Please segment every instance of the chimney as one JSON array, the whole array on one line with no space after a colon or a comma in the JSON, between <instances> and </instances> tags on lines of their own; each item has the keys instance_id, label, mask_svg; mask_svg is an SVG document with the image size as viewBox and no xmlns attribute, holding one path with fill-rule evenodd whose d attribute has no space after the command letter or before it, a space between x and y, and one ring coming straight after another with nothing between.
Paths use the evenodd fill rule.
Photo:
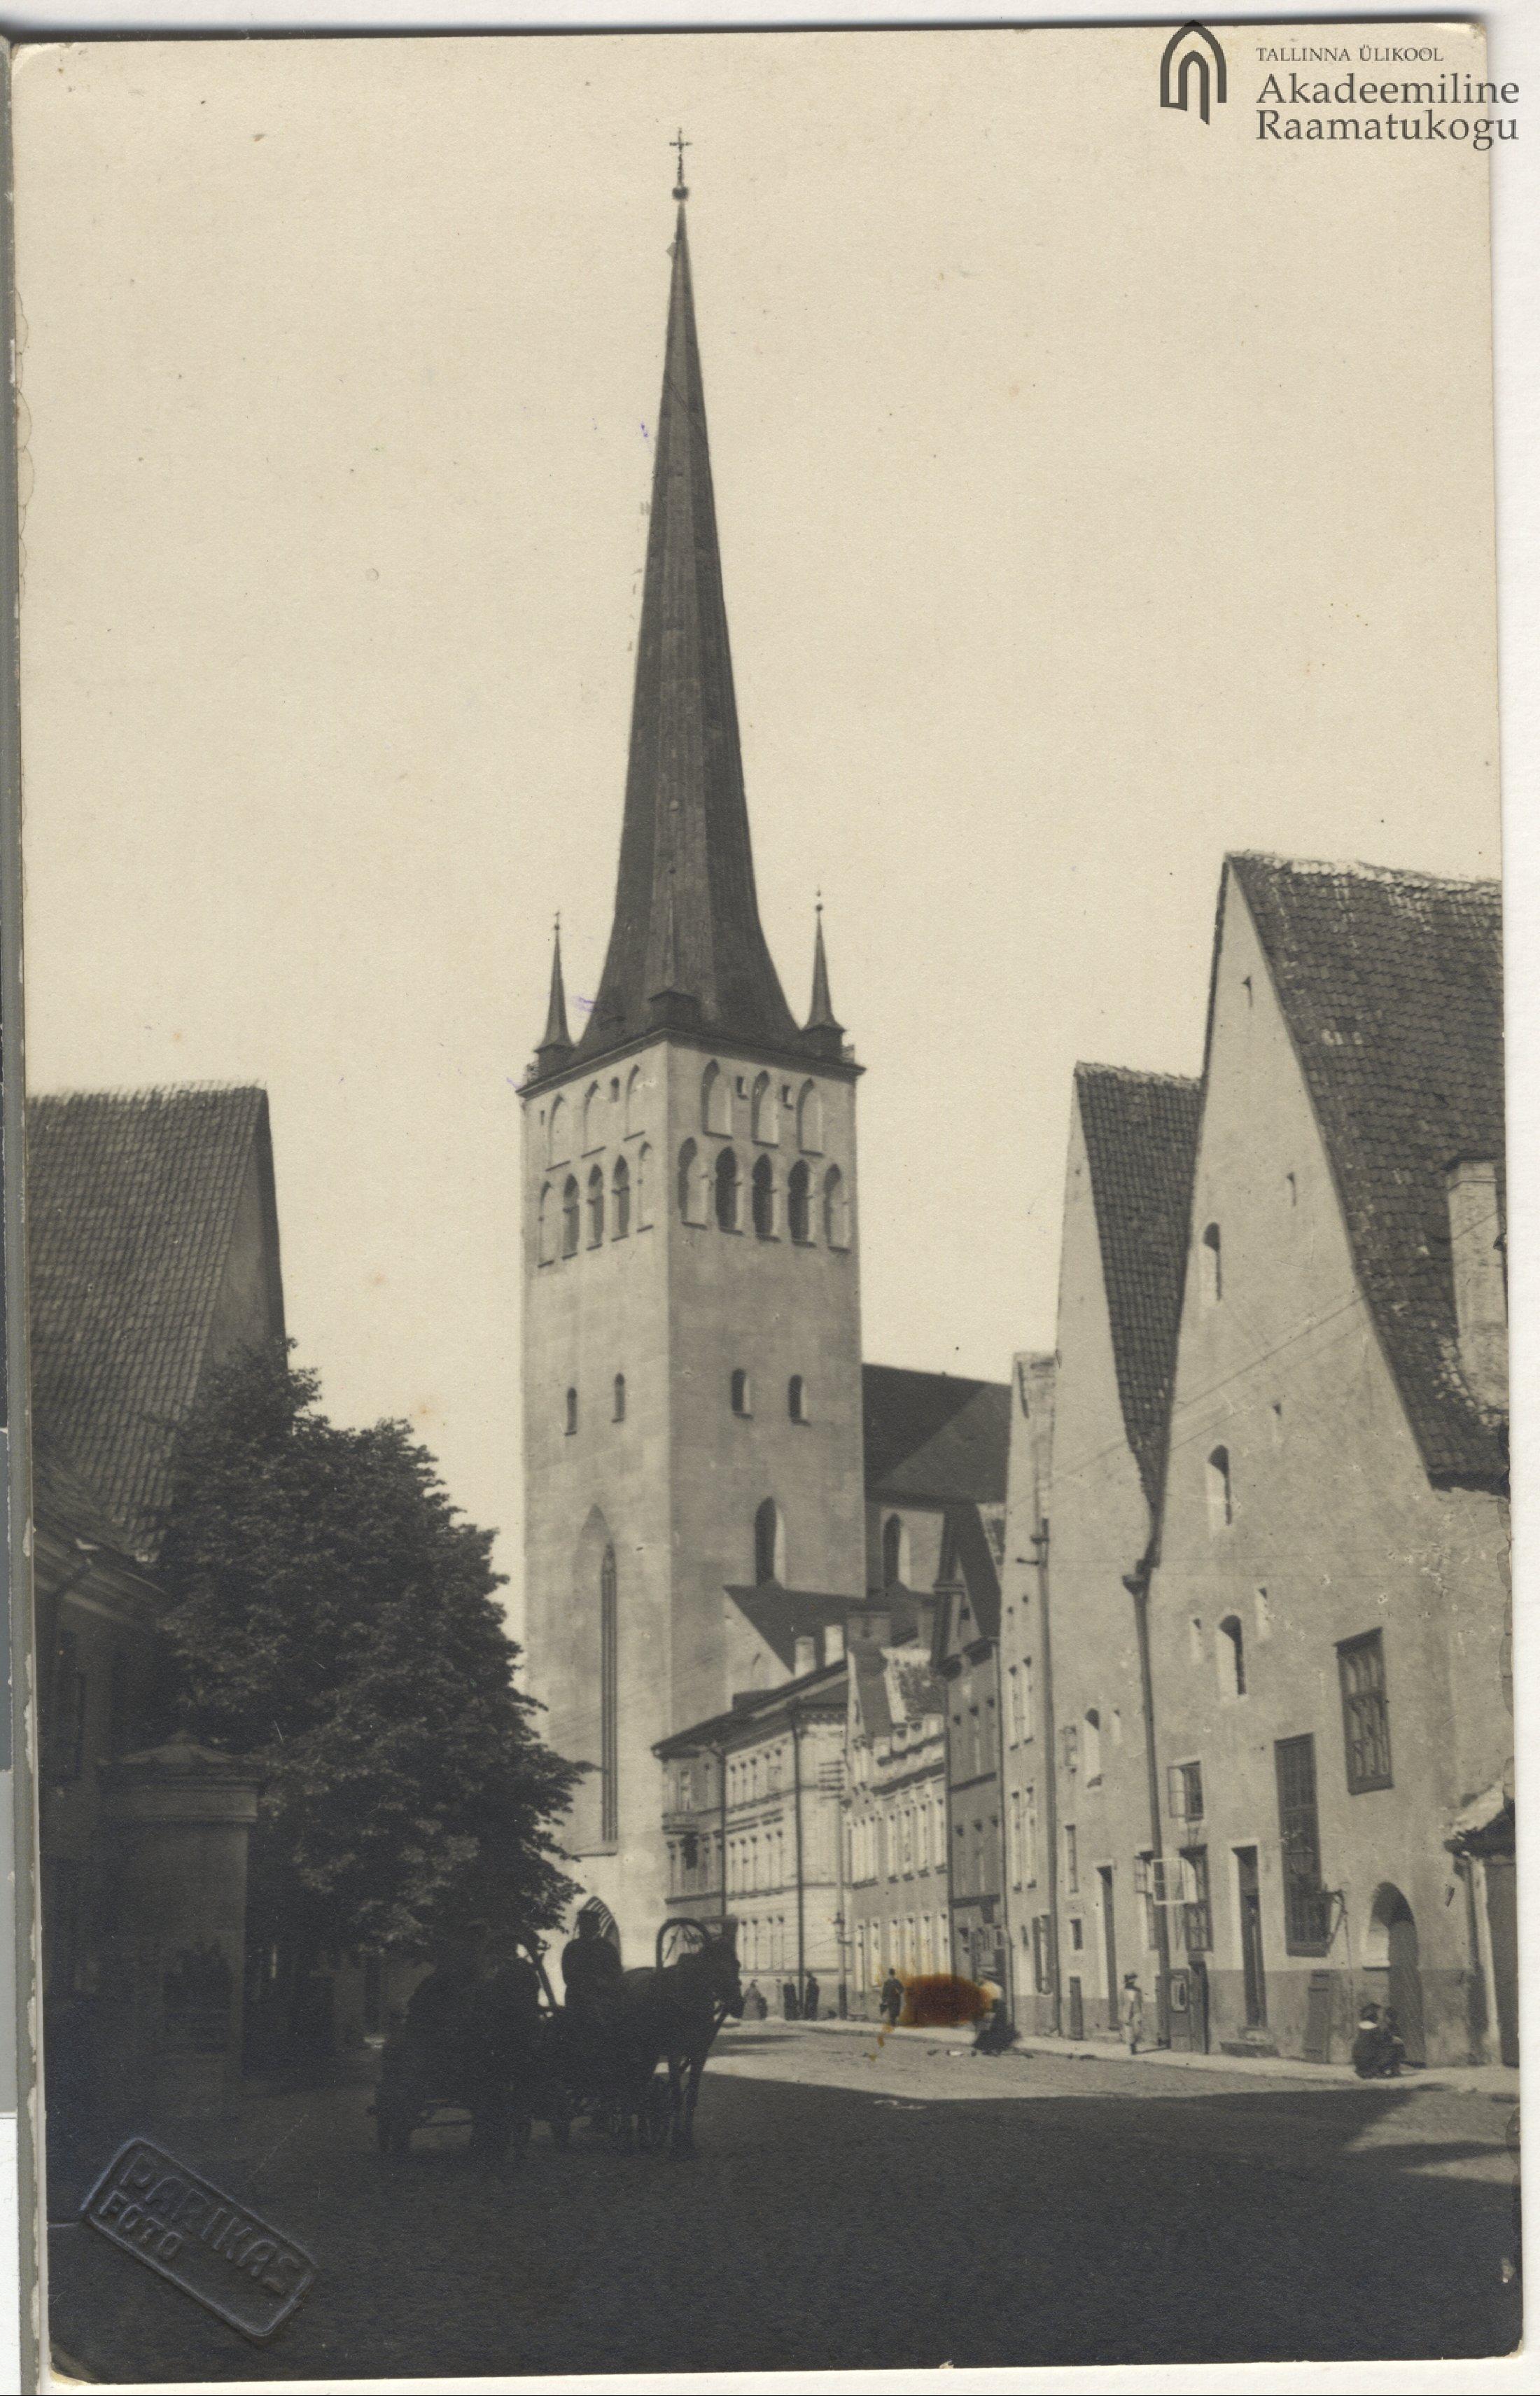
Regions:
<instances>
[{"instance_id":1,"label":"chimney","mask_svg":"<svg viewBox=\"0 0 1540 2396\"><path fill-rule=\"evenodd\" d=\"M1447 1189L1453 1278L1461 1367L1471 1393L1482 1407L1506 1412L1508 1404L1507 1320L1504 1230L1498 1197L1498 1167L1494 1161L1461 1160L1448 1169Z\"/></svg>"},{"instance_id":2,"label":"chimney","mask_svg":"<svg viewBox=\"0 0 1540 2396\"><path fill-rule=\"evenodd\" d=\"M827 1666L842 1659L845 1653L845 1634L843 1623L831 1621L825 1626L823 1633L823 1660Z\"/></svg>"},{"instance_id":3,"label":"chimney","mask_svg":"<svg viewBox=\"0 0 1540 2396\"><path fill-rule=\"evenodd\" d=\"M793 1678L800 1678L816 1670L816 1644L814 1636L810 1633L797 1635L794 1640Z\"/></svg>"}]
</instances>

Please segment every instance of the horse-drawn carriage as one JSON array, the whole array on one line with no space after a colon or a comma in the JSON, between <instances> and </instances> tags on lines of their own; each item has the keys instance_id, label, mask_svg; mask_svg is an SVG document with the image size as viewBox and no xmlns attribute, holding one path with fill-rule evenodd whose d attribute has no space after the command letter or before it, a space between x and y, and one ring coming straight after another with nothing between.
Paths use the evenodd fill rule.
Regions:
<instances>
[{"instance_id":1,"label":"horse-drawn carriage","mask_svg":"<svg viewBox=\"0 0 1540 2396\"><path fill-rule=\"evenodd\" d=\"M744 2006L732 1931L676 1920L658 1931L654 1966L620 1974L603 1995L581 2006L557 2004L538 1941L520 1940L491 1968L436 1975L385 2044L374 2107L378 2144L384 2154L405 2154L415 2128L468 2120L471 2151L495 2160L529 2142L536 2122L545 2122L556 2145L565 2147L574 2125L586 2122L625 2146L689 2151L699 2074L723 2020Z\"/></svg>"}]
</instances>

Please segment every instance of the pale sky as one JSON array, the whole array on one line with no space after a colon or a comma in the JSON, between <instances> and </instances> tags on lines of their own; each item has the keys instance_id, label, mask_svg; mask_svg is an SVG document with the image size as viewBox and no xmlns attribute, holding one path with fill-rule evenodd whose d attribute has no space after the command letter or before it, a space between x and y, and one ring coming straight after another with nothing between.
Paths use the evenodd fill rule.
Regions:
<instances>
[{"instance_id":1,"label":"pale sky","mask_svg":"<svg viewBox=\"0 0 1540 2396\"><path fill-rule=\"evenodd\" d=\"M1136 30L90 46L23 56L15 103L28 473L23 610L28 1071L37 1088L258 1079L271 1091L288 1318L339 1418L409 1415L518 1584L520 1298L516 1089L542 1024L552 912L562 909L570 992L596 987L613 892L671 232L672 131L686 129L694 274L762 912L792 1006L806 1010L815 890L823 889L835 1003L859 1054L865 1351L872 1360L1004 1378L1013 1349L1051 1345L1069 1078L1077 1058L1196 1072L1220 859L1233 846L1479 873L1497 868L1485 162L1467 148L1288 150L1255 139L1256 33L1229 33L1232 101L1209 125L1156 105L1157 33ZM1480 73L1480 34L1439 26L1449 64Z\"/></svg>"}]
</instances>

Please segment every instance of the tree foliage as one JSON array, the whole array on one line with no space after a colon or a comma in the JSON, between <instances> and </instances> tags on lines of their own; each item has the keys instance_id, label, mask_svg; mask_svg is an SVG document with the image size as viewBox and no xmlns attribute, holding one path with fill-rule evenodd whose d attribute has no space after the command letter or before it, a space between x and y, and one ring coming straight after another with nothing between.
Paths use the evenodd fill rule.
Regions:
<instances>
[{"instance_id":1,"label":"tree foliage","mask_svg":"<svg viewBox=\"0 0 1540 2396\"><path fill-rule=\"evenodd\" d=\"M424 1952L457 1921L475 1912L540 1928L554 1923L570 1893L552 1833L578 1775L536 1737L533 1702L513 1684L514 1648L495 1602L490 1534L465 1522L448 1501L433 1459L401 1421L342 1430L319 1413L317 1377L291 1366L284 1344L248 1352L216 1374L179 1431L161 1560L177 1714L193 1736L250 1758L264 1784L250 1860L252 1936L310 1950L395 1945Z\"/></svg>"}]
</instances>

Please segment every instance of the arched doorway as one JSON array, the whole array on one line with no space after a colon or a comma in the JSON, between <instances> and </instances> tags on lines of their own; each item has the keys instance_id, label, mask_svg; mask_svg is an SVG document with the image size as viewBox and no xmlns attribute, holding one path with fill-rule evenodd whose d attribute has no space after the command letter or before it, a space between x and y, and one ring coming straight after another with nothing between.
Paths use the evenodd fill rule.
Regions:
<instances>
[{"instance_id":1,"label":"arched doorway","mask_svg":"<svg viewBox=\"0 0 1540 2396\"><path fill-rule=\"evenodd\" d=\"M1419 1962L1419 1940L1414 1913L1402 1891L1387 1882L1376 1889L1363 1959L1373 1997L1394 2012L1408 2062L1422 2064L1426 2061L1426 2043Z\"/></svg>"},{"instance_id":2,"label":"arched doorway","mask_svg":"<svg viewBox=\"0 0 1540 2396\"><path fill-rule=\"evenodd\" d=\"M579 1923L585 1916L597 1919L600 1933L615 1949L618 1955L620 1949L620 1935L617 1923L607 1906L598 1897L591 1897L579 1908L578 1918Z\"/></svg>"}]
</instances>

